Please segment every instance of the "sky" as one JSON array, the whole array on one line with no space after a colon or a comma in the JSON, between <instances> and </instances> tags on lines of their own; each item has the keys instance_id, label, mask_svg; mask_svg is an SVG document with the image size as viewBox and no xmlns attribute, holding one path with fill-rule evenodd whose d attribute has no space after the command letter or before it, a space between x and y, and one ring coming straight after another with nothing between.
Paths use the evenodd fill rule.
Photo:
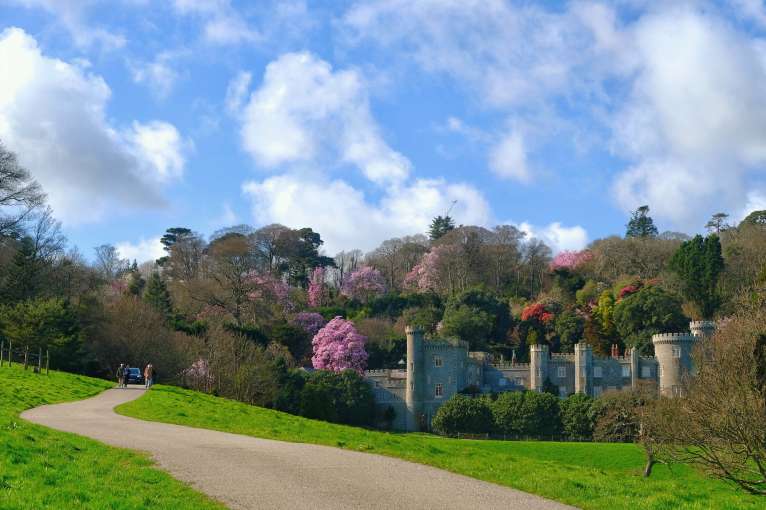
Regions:
<instances>
[{"instance_id":1,"label":"sky","mask_svg":"<svg viewBox=\"0 0 766 510\"><path fill-rule=\"evenodd\" d=\"M115 244L124 257L144 261L162 255L159 239L166 228L184 225L204 235L233 224L309 226L322 235L328 256L345 249L371 250L385 239L425 232L432 217L449 212L458 224L492 226L511 223L559 250L579 249L598 238L622 233L631 210L647 203L660 230L699 233L712 213L727 212L735 222L754 209L766 209L766 7L762 0L676 1L349 0L337 1L133 0L0 0L0 139L43 186L68 238L88 257L101 243Z\"/></svg>"}]
</instances>

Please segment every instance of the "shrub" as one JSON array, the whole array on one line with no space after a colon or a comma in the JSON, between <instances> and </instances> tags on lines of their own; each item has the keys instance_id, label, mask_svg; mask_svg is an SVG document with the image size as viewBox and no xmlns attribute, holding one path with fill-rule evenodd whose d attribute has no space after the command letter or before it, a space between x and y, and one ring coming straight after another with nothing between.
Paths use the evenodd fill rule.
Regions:
<instances>
[{"instance_id":1,"label":"shrub","mask_svg":"<svg viewBox=\"0 0 766 510\"><path fill-rule=\"evenodd\" d=\"M492 404L492 410L495 427L498 432L511 435L546 436L552 436L560 434L561 430L559 399L548 393L540 393L529 391L523 392L502 392Z\"/></svg>"},{"instance_id":2,"label":"shrub","mask_svg":"<svg viewBox=\"0 0 766 510\"><path fill-rule=\"evenodd\" d=\"M301 391L300 404L300 414L306 417L351 425L361 426L370 425L374 418L374 399L371 387L359 374L352 370L345 370L341 372L333 372L325 370L320 370L309 374Z\"/></svg>"},{"instance_id":3,"label":"shrub","mask_svg":"<svg viewBox=\"0 0 766 510\"><path fill-rule=\"evenodd\" d=\"M435 432L445 435L451 435L459 433L488 433L492 430L493 420L490 406L485 398L473 398L457 393L441 406L437 411L432 421L432 426Z\"/></svg>"},{"instance_id":4,"label":"shrub","mask_svg":"<svg viewBox=\"0 0 766 510\"><path fill-rule=\"evenodd\" d=\"M593 415L592 410L593 398L585 394L580 393L576 393L561 401L560 404L562 428L563 433L570 438L587 439L591 439L593 435Z\"/></svg>"},{"instance_id":5,"label":"shrub","mask_svg":"<svg viewBox=\"0 0 766 510\"><path fill-rule=\"evenodd\" d=\"M595 400L592 405L592 414L594 421L593 439L597 441L616 442L633 442L639 437L640 422L638 410L642 404L641 395L633 391L614 391L605 393Z\"/></svg>"}]
</instances>

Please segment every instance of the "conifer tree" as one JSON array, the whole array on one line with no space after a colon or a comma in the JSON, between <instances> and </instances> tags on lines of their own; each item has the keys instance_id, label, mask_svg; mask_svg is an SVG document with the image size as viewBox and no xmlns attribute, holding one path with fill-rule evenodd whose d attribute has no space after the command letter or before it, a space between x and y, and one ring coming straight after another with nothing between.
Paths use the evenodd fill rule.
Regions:
<instances>
[{"instance_id":1,"label":"conifer tree","mask_svg":"<svg viewBox=\"0 0 766 510\"><path fill-rule=\"evenodd\" d=\"M630 220L627 225L626 238L655 238L658 234L658 230L654 223L652 218L648 215L649 211L649 205L643 205L633 212Z\"/></svg>"},{"instance_id":2,"label":"conifer tree","mask_svg":"<svg viewBox=\"0 0 766 510\"><path fill-rule=\"evenodd\" d=\"M686 298L697 305L704 318L710 318L720 305L721 299L718 290L718 281L724 266L719 236L712 234L706 238L697 234L693 239L682 244L670 261L670 269L678 274L682 282L683 293Z\"/></svg>"},{"instance_id":3,"label":"conifer tree","mask_svg":"<svg viewBox=\"0 0 766 510\"><path fill-rule=\"evenodd\" d=\"M454 220L448 215L444 216L438 216L433 219L429 229L429 236L432 241L434 241L440 238L448 232L455 228Z\"/></svg>"},{"instance_id":4,"label":"conifer tree","mask_svg":"<svg viewBox=\"0 0 766 510\"><path fill-rule=\"evenodd\" d=\"M143 298L146 303L153 307L165 317L170 320L172 316L172 303L170 295L166 285L158 273L154 272L150 278L146 286L146 290Z\"/></svg>"}]
</instances>

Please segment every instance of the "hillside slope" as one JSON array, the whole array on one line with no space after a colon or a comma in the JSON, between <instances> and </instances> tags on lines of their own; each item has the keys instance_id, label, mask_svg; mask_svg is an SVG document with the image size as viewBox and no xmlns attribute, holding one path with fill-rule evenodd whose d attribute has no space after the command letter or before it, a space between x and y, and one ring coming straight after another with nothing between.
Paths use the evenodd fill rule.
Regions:
<instances>
[{"instance_id":1,"label":"hillside slope","mask_svg":"<svg viewBox=\"0 0 766 510\"><path fill-rule=\"evenodd\" d=\"M536 494L588 509L745 509L766 508L766 501L746 494L722 482L708 479L683 466L657 467L651 479L642 479L643 455L639 448L630 444L475 441L447 439L423 434L393 434L321 422L173 387L157 386L141 398L118 407L117 412L132 417L280 440L320 444L393 456L429 465Z\"/></svg>"},{"instance_id":2,"label":"hillside slope","mask_svg":"<svg viewBox=\"0 0 766 510\"><path fill-rule=\"evenodd\" d=\"M126 450L108 447L94 441L34 425L22 420L17 416L24 410L41 405L83 399L94 395L114 385L106 381L52 371L49 375L37 375L18 366L11 367L0 367L0 508L5 509L142 509L146 508L169 509L219 509L223 507L155 468L146 456Z\"/></svg>"}]
</instances>

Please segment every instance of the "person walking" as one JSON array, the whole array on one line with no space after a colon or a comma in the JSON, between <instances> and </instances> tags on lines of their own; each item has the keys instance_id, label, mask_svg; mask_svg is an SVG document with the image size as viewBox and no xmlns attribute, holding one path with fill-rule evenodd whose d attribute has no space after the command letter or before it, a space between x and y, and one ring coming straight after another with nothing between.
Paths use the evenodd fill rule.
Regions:
<instances>
[{"instance_id":1,"label":"person walking","mask_svg":"<svg viewBox=\"0 0 766 510\"><path fill-rule=\"evenodd\" d=\"M116 374L116 375L118 382L118 388L122 388L124 384L125 370L125 366L121 363L117 369Z\"/></svg>"},{"instance_id":2,"label":"person walking","mask_svg":"<svg viewBox=\"0 0 766 510\"><path fill-rule=\"evenodd\" d=\"M129 364L125 364L124 371L124 380L123 387L127 389L129 381L129 374L130 368Z\"/></svg>"},{"instance_id":3,"label":"person walking","mask_svg":"<svg viewBox=\"0 0 766 510\"><path fill-rule=\"evenodd\" d=\"M146 365L144 372L145 388L148 389L153 385L154 373L154 366L150 363Z\"/></svg>"}]
</instances>

